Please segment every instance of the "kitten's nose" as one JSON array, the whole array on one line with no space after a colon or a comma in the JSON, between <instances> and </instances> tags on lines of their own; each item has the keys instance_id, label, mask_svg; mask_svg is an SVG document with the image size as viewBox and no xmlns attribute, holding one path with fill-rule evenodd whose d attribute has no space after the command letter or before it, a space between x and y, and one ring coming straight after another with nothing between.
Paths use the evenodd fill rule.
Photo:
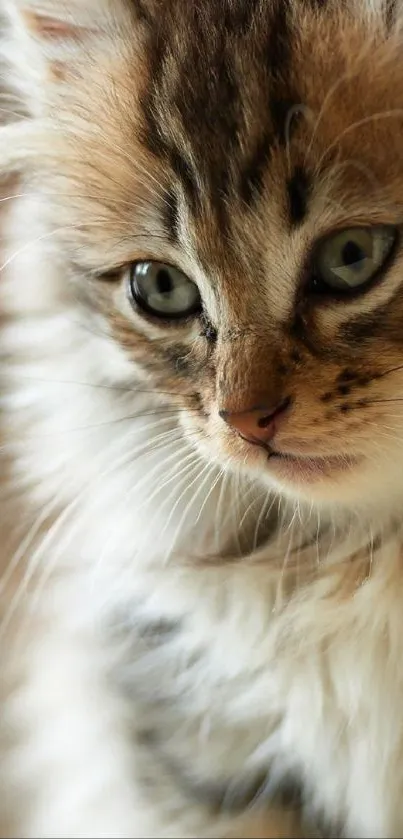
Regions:
<instances>
[{"instance_id":1,"label":"kitten's nose","mask_svg":"<svg viewBox=\"0 0 403 839\"><path fill-rule=\"evenodd\" d=\"M224 409L219 411L220 417L237 432L243 438L252 443L264 445L268 444L273 438L287 412L291 401L288 397L275 407L259 406L238 412L232 412Z\"/></svg>"}]
</instances>

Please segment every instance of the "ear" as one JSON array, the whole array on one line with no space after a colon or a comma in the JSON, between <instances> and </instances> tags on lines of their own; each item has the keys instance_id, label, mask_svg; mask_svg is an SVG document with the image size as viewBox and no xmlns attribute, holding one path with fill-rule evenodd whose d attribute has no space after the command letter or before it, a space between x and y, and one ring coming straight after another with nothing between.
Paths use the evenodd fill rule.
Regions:
<instances>
[{"instance_id":1,"label":"ear","mask_svg":"<svg viewBox=\"0 0 403 839\"><path fill-rule=\"evenodd\" d=\"M97 41L102 40L106 49L109 41L111 47L113 37L117 42L130 13L130 4L124 0L3 0L6 19L6 23L0 35L0 45L3 58L8 66L11 85L17 91L25 106L32 115L40 115L45 111L51 89L69 73L79 72L80 66L91 53Z\"/></svg>"}]
</instances>

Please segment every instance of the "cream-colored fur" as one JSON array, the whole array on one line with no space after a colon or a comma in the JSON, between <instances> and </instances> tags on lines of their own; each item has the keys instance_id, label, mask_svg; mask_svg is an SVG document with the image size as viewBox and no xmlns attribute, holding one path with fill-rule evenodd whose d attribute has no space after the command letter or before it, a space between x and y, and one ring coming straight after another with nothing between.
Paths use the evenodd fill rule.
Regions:
<instances>
[{"instance_id":1,"label":"cream-colored fur","mask_svg":"<svg viewBox=\"0 0 403 839\"><path fill-rule=\"evenodd\" d=\"M401 502L403 491L393 471L381 481L392 502L326 505L268 495L267 480L208 462L184 435L181 416L147 388L139 366L112 337L108 322L81 306L46 206L46 194L29 175L23 175L3 220L3 266L0 285L1 337L1 394L4 471L2 506L7 527L0 550L3 577L0 631L2 703L0 799L3 815L2 836L46 837L295 836L329 830L356 837L398 837L403 835L403 599ZM9 169L36 158L33 149L43 127L27 124L25 136L16 126L6 135ZM304 788L303 804L296 811L275 802L287 778ZM244 785L263 775L262 787L235 811ZM274 531L263 532L270 504ZM225 788L219 808L212 806L222 784Z\"/></svg>"}]
</instances>

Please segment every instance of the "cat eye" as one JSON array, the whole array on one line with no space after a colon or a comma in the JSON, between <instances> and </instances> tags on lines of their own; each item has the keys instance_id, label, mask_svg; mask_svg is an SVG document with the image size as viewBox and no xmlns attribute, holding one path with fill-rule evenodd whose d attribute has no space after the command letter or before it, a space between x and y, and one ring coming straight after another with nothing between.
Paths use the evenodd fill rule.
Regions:
<instances>
[{"instance_id":1,"label":"cat eye","mask_svg":"<svg viewBox=\"0 0 403 839\"><path fill-rule=\"evenodd\" d=\"M344 230L336 233L320 243L315 254L314 263L313 290L319 293L334 293L344 295L348 295L365 288L373 281L385 264L391 253L396 240L396 229L391 226L379 226L370 227L359 227Z\"/></svg>"},{"instance_id":2,"label":"cat eye","mask_svg":"<svg viewBox=\"0 0 403 839\"><path fill-rule=\"evenodd\" d=\"M175 319L186 318L199 312L201 308L201 299L197 285L178 269L170 265L154 261L141 261L131 264L129 280L130 293L134 302L142 309L155 317L169 319Z\"/></svg>"}]
</instances>

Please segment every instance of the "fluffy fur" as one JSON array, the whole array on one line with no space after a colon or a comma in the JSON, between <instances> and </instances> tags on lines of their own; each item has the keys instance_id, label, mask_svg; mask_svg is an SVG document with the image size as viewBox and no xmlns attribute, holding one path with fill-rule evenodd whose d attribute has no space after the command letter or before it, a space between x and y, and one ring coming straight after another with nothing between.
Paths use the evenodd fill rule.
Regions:
<instances>
[{"instance_id":1,"label":"fluffy fur","mask_svg":"<svg viewBox=\"0 0 403 839\"><path fill-rule=\"evenodd\" d=\"M362 224L402 224L403 51L400 2L285 0L69 0L3 0L4 125L0 134L0 170L4 178L1 294L2 521L1 550L1 835L35 837L245 836L328 835L399 837L403 831L402 499L403 337L400 247L383 278L368 293L348 301L312 300L306 292L306 264L313 243L334 229ZM142 258L175 264L199 285L205 311L189 322L163 325L130 306L127 293L128 265ZM275 438L278 449L307 457L337 457L347 468L324 470L312 480L281 468L222 421L218 410L278 402L291 394L293 406Z\"/></svg>"}]
</instances>

